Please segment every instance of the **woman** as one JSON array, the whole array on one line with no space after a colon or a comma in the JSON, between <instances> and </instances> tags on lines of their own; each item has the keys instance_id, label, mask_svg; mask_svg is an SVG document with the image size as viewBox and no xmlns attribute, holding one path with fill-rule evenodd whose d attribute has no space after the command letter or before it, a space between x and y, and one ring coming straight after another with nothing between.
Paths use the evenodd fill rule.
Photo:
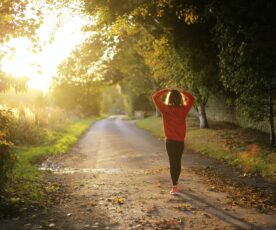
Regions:
<instances>
[{"instance_id":1,"label":"woman","mask_svg":"<svg viewBox=\"0 0 276 230\"><path fill-rule=\"evenodd\" d=\"M163 121L163 126L165 134L166 148L169 157L170 167L170 172L173 186L170 192L170 194L174 195L178 194L179 190L178 181L180 175L181 169L181 160L184 149L184 141L186 133L186 117L194 101L194 97L189 93L184 91L180 92L179 90L173 89L174 90L166 89L162 90L154 93L152 97L154 102L162 115ZM166 102L164 103L161 98L166 94L167 94ZM183 96L188 100L184 105L183 100Z\"/></svg>"}]
</instances>

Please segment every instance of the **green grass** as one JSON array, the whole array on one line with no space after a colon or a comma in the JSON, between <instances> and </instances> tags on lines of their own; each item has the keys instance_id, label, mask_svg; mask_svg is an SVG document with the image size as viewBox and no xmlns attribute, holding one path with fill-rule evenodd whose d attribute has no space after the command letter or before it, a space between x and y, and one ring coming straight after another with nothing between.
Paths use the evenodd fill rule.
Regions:
<instances>
[{"instance_id":1,"label":"green grass","mask_svg":"<svg viewBox=\"0 0 276 230\"><path fill-rule=\"evenodd\" d=\"M150 117L142 120L138 120L136 123L137 127L142 128L148 131L154 135L159 137L163 137L164 136L163 132L162 119L157 117Z\"/></svg>"},{"instance_id":2,"label":"green grass","mask_svg":"<svg viewBox=\"0 0 276 230\"><path fill-rule=\"evenodd\" d=\"M57 130L49 131L49 139L44 145L36 146L24 146L16 147L15 150L17 157L17 161L12 173L10 182L7 190L11 202L15 204L24 202L26 204L35 202L45 206L45 202L48 202L47 194L56 188L51 184L45 184L44 180L46 173L38 170L37 164L43 161L47 156L67 153L78 140L86 129L99 119L97 116L93 118L76 120L61 125Z\"/></svg>"},{"instance_id":3,"label":"green grass","mask_svg":"<svg viewBox=\"0 0 276 230\"><path fill-rule=\"evenodd\" d=\"M276 149L269 146L267 134L262 133L255 130L246 129L226 123L210 121L210 129L202 129L198 128L198 119L195 117L187 117L187 132L185 142L187 147L192 150L203 154L207 154L213 158L225 160L227 162L240 168L247 173L257 173L270 180L276 181ZM139 127L149 131L154 135L159 137L163 137L163 133L162 118L150 117L139 121L135 124Z\"/></svg>"}]
</instances>

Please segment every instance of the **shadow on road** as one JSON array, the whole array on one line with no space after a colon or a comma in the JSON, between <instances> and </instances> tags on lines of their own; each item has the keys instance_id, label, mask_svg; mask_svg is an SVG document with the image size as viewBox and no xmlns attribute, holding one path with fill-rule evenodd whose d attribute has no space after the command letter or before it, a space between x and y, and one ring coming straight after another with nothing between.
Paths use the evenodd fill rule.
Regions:
<instances>
[{"instance_id":1,"label":"shadow on road","mask_svg":"<svg viewBox=\"0 0 276 230\"><path fill-rule=\"evenodd\" d=\"M203 199L188 192L181 191L178 196L182 199L186 201L188 198L192 199L195 204L196 205L200 207L205 207L205 211L225 222L236 228L240 228L244 229L244 228L248 229L261 230L261 228L240 218L239 217L224 210L215 205L214 205L207 201Z\"/></svg>"}]
</instances>

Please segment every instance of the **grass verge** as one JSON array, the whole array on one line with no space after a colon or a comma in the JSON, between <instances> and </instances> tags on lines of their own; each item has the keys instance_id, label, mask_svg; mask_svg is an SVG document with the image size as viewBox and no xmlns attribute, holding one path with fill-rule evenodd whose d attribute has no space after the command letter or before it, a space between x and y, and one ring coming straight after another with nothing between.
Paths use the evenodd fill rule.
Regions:
<instances>
[{"instance_id":1,"label":"grass verge","mask_svg":"<svg viewBox=\"0 0 276 230\"><path fill-rule=\"evenodd\" d=\"M45 180L47 172L38 170L37 164L43 161L47 156L67 153L70 149L78 140L81 135L95 122L100 118L98 117L94 117L92 118L82 119L69 122L61 125L57 130L49 131L49 138L47 142L39 146L21 146L14 148L17 156L17 160L8 184L6 191L7 197L3 206L7 212L13 212L16 208L24 206L33 206L34 204L40 206L46 206L52 201L48 194L58 189L58 185Z\"/></svg>"},{"instance_id":2,"label":"grass verge","mask_svg":"<svg viewBox=\"0 0 276 230\"><path fill-rule=\"evenodd\" d=\"M211 128L207 129L200 129L198 126L198 119L195 117L187 117L187 133L185 141L188 148L196 152L199 152L203 154L207 154L213 158L225 160L228 163L236 166L240 168L245 172L249 174L259 174L265 178L276 182L276 149L270 147L268 141L269 139L267 134L251 129L245 129L228 123L211 121L209 122ZM138 127L147 130L156 136L162 137L163 133L162 118L150 117L135 123Z\"/></svg>"}]
</instances>

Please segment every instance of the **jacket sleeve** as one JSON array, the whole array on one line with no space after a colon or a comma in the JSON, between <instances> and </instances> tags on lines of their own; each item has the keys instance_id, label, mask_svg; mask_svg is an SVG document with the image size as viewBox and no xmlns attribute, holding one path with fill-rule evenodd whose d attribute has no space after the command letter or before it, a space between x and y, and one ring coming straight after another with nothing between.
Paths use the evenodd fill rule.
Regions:
<instances>
[{"instance_id":1,"label":"jacket sleeve","mask_svg":"<svg viewBox=\"0 0 276 230\"><path fill-rule=\"evenodd\" d=\"M161 99L163 95L164 95L170 91L169 89L164 89L159 91L158 91L154 93L153 92L152 98L155 104L160 111L160 112L164 112L165 111L167 106L165 105Z\"/></svg>"},{"instance_id":2,"label":"jacket sleeve","mask_svg":"<svg viewBox=\"0 0 276 230\"><path fill-rule=\"evenodd\" d=\"M187 112L188 113L192 106L194 99L195 99L192 94L188 93L190 92L183 91L182 94L188 99L187 104L185 107L185 109Z\"/></svg>"}]
</instances>

